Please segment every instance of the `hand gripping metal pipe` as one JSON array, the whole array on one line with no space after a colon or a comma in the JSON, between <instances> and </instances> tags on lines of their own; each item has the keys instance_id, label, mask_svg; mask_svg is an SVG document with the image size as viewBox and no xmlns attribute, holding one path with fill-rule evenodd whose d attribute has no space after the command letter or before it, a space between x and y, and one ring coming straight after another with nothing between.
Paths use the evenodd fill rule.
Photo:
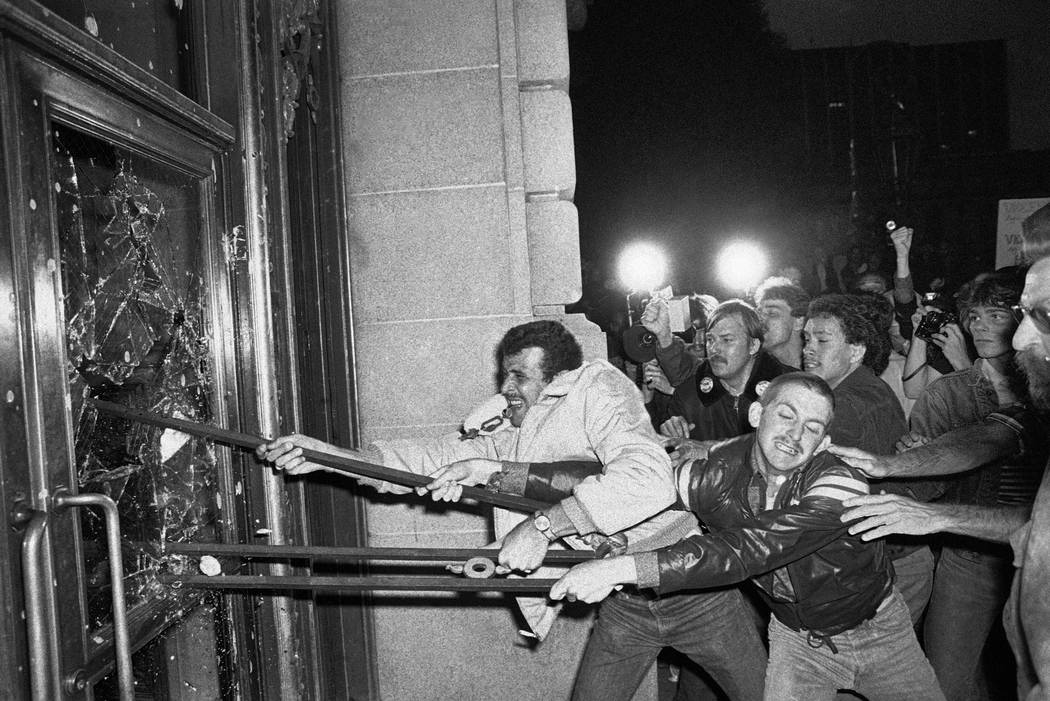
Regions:
<instances>
[{"instance_id":1,"label":"hand gripping metal pipe","mask_svg":"<svg viewBox=\"0 0 1050 701\"><path fill-rule=\"evenodd\" d=\"M494 560L499 551L353 548L324 548L312 546L169 543L164 546L168 552L177 552L207 554L222 554L274 559L406 560L410 561L467 559L477 557L494 556L486 564L476 561L462 568L468 578L406 576L318 577L223 575L169 574L161 578L171 585L199 588L282 590L297 589L332 591L394 590L409 591L503 591L532 592L547 591L557 580L525 578L493 578L496 568ZM252 450L270 440L248 434L137 410L109 402L94 400L90 403L100 412L138 422L170 429L222 443ZM309 460L355 476L362 476L410 487L426 486L431 481L428 477L342 456L303 449L303 455ZM528 513L549 508L550 504L525 497L497 493L475 487L463 487L463 496L477 501ZM593 551L549 551L544 564L573 564L594 558ZM485 571L490 577L470 576Z\"/></svg>"},{"instance_id":2,"label":"hand gripping metal pipe","mask_svg":"<svg viewBox=\"0 0 1050 701\"><path fill-rule=\"evenodd\" d=\"M100 412L133 421L175 430L229 445L253 450L260 445L268 443L269 439L198 423L136 410L114 403L93 399L90 404ZM354 476L362 476L385 481L409 487L423 487L432 481L426 476L333 454L303 449L303 456L311 461ZM465 486L461 496L480 502L488 503L512 510L529 513L549 508L550 504L516 495L502 494L477 487Z\"/></svg>"},{"instance_id":3,"label":"hand gripping metal pipe","mask_svg":"<svg viewBox=\"0 0 1050 701\"><path fill-rule=\"evenodd\" d=\"M161 578L172 587L231 589L342 591L471 591L546 592L558 580L520 577L505 578L492 576L506 572L494 564L500 551L492 549L426 548L363 548L317 546L188 543L165 543L165 552L170 554L270 559L346 562L358 561L409 562L452 562L456 572L461 572L465 577L449 576L389 575L377 576L276 576L169 574ZM567 566L594 559L594 551L550 550L542 563L548 566Z\"/></svg>"}]
</instances>

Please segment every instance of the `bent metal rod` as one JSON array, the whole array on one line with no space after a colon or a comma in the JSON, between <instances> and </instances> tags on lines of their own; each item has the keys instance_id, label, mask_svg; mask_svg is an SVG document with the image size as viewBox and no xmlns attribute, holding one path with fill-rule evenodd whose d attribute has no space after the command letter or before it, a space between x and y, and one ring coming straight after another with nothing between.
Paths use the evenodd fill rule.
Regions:
<instances>
[{"instance_id":1,"label":"bent metal rod","mask_svg":"<svg viewBox=\"0 0 1050 701\"><path fill-rule=\"evenodd\" d=\"M90 404L100 412L137 422L167 428L229 445L253 450L260 445L270 442L269 439L198 423L159 415L100 400L90 400ZM430 478L403 470L399 470L343 456L320 452L303 448L303 454L308 460L354 476L361 476L385 481L412 488L425 486L431 482ZM462 496L480 502L488 503L512 510L529 513L549 508L551 504L520 496L492 492L484 488L464 486Z\"/></svg>"}]
</instances>

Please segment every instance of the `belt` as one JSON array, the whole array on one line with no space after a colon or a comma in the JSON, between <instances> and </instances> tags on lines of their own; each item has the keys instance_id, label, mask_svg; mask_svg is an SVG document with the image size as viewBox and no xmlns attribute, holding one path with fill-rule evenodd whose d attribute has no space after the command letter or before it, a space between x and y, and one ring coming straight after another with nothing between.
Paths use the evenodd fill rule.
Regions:
<instances>
[{"instance_id":1,"label":"belt","mask_svg":"<svg viewBox=\"0 0 1050 701\"><path fill-rule=\"evenodd\" d=\"M647 588L640 588L634 585L623 585L621 589L613 592L613 596L622 600L635 601L654 601L660 599L661 595L654 590Z\"/></svg>"}]
</instances>

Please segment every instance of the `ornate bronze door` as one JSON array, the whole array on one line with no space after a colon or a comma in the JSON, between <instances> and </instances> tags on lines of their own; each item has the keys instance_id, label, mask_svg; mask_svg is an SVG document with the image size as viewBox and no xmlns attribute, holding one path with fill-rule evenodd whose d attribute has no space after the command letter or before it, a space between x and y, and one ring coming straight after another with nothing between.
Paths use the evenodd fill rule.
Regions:
<instances>
[{"instance_id":1,"label":"ornate bronze door","mask_svg":"<svg viewBox=\"0 0 1050 701\"><path fill-rule=\"evenodd\" d=\"M229 536L237 507L228 454L190 436L108 418L91 408L93 397L196 421L222 421L227 412L231 315L225 270L238 245L235 234L225 236L216 189L230 130L220 121L185 116L182 125L159 117L103 83L87 80L58 62L7 41L3 79L4 209L5 231L0 273L5 303L0 344L4 403L2 489L16 531L7 541L0 593L12 621L25 593L25 626L12 626L0 648L5 670L21 670L3 698L218 698L223 696L225 646L221 598L208 599L167 587L162 572L190 566L162 553L165 541L216 541Z\"/></svg>"}]
</instances>

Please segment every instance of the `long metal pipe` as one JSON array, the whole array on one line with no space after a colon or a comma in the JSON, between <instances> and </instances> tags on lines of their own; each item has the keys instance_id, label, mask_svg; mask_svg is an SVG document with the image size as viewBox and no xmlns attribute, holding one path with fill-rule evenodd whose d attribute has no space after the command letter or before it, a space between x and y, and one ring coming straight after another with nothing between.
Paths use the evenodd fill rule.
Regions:
<instances>
[{"instance_id":1,"label":"long metal pipe","mask_svg":"<svg viewBox=\"0 0 1050 701\"><path fill-rule=\"evenodd\" d=\"M31 697L32 701L51 701L57 697L57 690L52 688L49 672L53 666L50 656L48 641L44 591L42 546L49 516L45 511L34 511L26 529L22 544L22 569L29 652L29 662Z\"/></svg>"},{"instance_id":2,"label":"long metal pipe","mask_svg":"<svg viewBox=\"0 0 1050 701\"><path fill-rule=\"evenodd\" d=\"M133 421L171 429L226 444L253 450L269 440L264 438L221 428L132 409L122 405L93 399L90 403L99 411ZM425 486L431 481L428 477L403 470L399 470L355 459L307 449L303 449L302 454L309 460L355 476L362 476L387 481L404 486L417 487ZM520 496L491 492L483 488L464 486L462 496L467 498L517 511L529 513L549 508L551 504Z\"/></svg>"},{"instance_id":3,"label":"long metal pipe","mask_svg":"<svg viewBox=\"0 0 1050 701\"><path fill-rule=\"evenodd\" d=\"M191 555L224 555L266 559L302 559L336 561L406 560L411 561L461 561L476 557L486 557L495 562L498 558L499 550L490 548L416 548L315 546L250 544L225 544L190 542L164 543L164 552ZM547 552L543 560L545 565L576 564L594 559L594 552L590 550L552 550Z\"/></svg>"},{"instance_id":4,"label":"long metal pipe","mask_svg":"<svg viewBox=\"0 0 1050 701\"><path fill-rule=\"evenodd\" d=\"M272 591L293 590L303 590L333 592L344 591L471 591L476 592L499 591L522 592L547 592L558 579L502 578L460 578L448 576L406 576L402 575L350 577L223 575L217 576L195 575L161 575L160 580L174 587L264 590Z\"/></svg>"},{"instance_id":5,"label":"long metal pipe","mask_svg":"<svg viewBox=\"0 0 1050 701\"><path fill-rule=\"evenodd\" d=\"M120 701L134 701L134 682L131 657L124 583L119 515L115 502L105 495L93 493L75 494L63 491L55 494L54 501L56 508L79 507L97 507L102 509L105 516L108 556L109 561L115 655L118 678L118 689Z\"/></svg>"}]
</instances>

